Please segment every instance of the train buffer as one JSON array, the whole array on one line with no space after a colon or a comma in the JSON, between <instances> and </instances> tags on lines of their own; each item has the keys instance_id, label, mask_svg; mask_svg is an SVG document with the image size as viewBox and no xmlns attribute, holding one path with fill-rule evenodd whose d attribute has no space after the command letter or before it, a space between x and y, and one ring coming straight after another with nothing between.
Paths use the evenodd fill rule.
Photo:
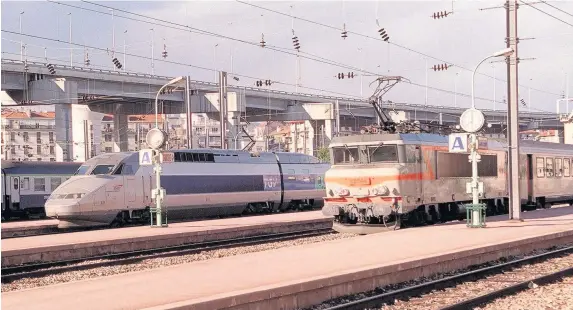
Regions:
<instances>
[{"instance_id":1,"label":"train buffer","mask_svg":"<svg viewBox=\"0 0 573 310\"><path fill-rule=\"evenodd\" d=\"M465 206L467 215L466 220L467 218L467 227L472 228L482 228L486 227L485 221L486 215L486 211L487 207L486 204L480 203L482 204L466 204Z\"/></svg>"}]
</instances>

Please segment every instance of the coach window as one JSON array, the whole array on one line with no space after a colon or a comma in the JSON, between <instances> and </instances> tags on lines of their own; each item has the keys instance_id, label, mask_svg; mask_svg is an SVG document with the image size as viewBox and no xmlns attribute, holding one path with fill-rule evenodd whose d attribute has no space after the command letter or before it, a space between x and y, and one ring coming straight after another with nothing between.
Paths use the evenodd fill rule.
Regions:
<instances>
[{"instance_id":1,"label":"coach window","mask_svg":"<svg viewBox=\"0 0 573 310\"><path fill-rule=\"evenodd\" d=\"M50 177L51 189L53 192L62 182L60 177L52 177L51 179Z\"/></svg>"},{"instance_id":2,"label":"coach window","mask_svg":"<svg viewBox=\"0 0 573 310\"><path fill-rule=\"evenodd\" d=\"M396 145L378 145L380 146L369 147L368 150L369 158L369 162L398 162L398 154Z\"/></svg>"},{"instance_id":3,"label":"coach window","mask_svg":"<svg viewBox=\"0 0 573 310\"><path fill-rule=\"evenodd\" d=\"M564 158L563 161L563 176L566 177L570 177L570 159L568 158Z\"/></svg>"},{"instance_id":4,"label":"coach window","mask_svg":"<svg viewBox=\"0 0 573 310\"><path fill-rule=\"evenodd\" d=\"M562 177L563 172L562 169L562 159L560 158L556 158L555 161L555 176L558 177Z\"/></svg>"},{"instance_id":5,"label":"coach window","mask_svg":"<svg viewBox=\"0 0 573 310\"><path fill-rule=\"evenodd\" d=\"M540 178L545 177L545 165L544 158L542 157L538 157L537 160L537 177Z\"/></svg>"},{"instance_id":6,"label":"coach window","mask_svg":"<svg viewBox=\"0 0 573 310\"><path fill-rule=\"evenodd\" d=\"M553 177L554 175L554 159L552 158L546 158L546 173L547 177Z\"/></svg>"},{"instance_id":7,"label":"coach window","mask_svg":"<svg viewBox=\"0 0 573 310\"><path fill-rule=\"evenodd\" d=\"M45 178L34 178L34 191L39 192L44 192L45 190Z\"/></svg>"},{"instance_id":8,"label":"coach window","mask_svg":"<svg viewBox=\"0 0 573 310\"><path fill-rule=\"evenodd\" d=\"M26 190L30 189L29 188L29 179L28 177L24 177L23 179L22 177L21 184L21 189Z\"/></svg>"},{"instance_id":9,"label":"coach window","mask_svg":"<svg viewBox=\"0 0 573 310\"><path fill-rule=\"evenodd\" d=\"M114 167L114 165L98 165L92 170L91 175L102 175L109 174L112 170Z\"/></svg>"},{"instance_id":10,"label":"coach window","mask_svg":"<svg viewBox=\"0 0 573 310\"><path fill-rule=\"evenodd\" d=\"M409 163L419 163L420 161L420 150L419 146L415 145L407 145L405 146L406 154L406 162Z\"/></svg>"}]
</instances>

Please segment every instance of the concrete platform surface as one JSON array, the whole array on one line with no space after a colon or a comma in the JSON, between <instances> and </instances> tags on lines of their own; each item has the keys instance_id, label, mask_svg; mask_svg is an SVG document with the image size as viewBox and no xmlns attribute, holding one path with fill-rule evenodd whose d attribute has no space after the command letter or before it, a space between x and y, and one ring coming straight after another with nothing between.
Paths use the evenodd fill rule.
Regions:
<instances>
[{"instance_id":1,"label":"concrete platform surface","mask_svg":"<svg viewBox=\"0 0 573 310\"><path fill-rule=\"evenodd\" d=\"M438 272L453 270L505 256L558 244L573 242L573 207L523 213L524 222L490 221L487 228L471 229L462 224L423 227L297 246L166 267L157 269L60 284L46 287L2 293L2 309L34 309L53 310L76 309L80 303L83 309L293 309L319 303L334 297L368 290L374 287L403 281Z\"/></svg>"},{"instance_id":2,"label":"concrete platform surface","mask_svg":"<svg viewBox=\"0 0 573 310\"><path fill-rule=\"evenodd\" d=\"M7 222L1 224L1 235L2 239L23 236L27 236L33 234L41 233L44 231L48 231L57 230L58 220L46 219L48 220L33 220L29 221Z\"/></svg>"},{"instance_id":3,"label":"concrete platform surface","mask_svg":"<svg viewBox=\"0 0 573 310\"><path fill-rule=\"evenodd\" d=\"M317 227L328 228L332 227L332 219L322 215L320 210L310 212L303 212L200 221L177 223L171 224L165 228L152 228L148 226L119 228L49 235L33 236L22 238L13 238L2 240L2 267L35 262L40 262L87 257L100 254L121 252L169 246L238 237L290 231L294 228L309 229Z\"/></svg>"}]
</instances>

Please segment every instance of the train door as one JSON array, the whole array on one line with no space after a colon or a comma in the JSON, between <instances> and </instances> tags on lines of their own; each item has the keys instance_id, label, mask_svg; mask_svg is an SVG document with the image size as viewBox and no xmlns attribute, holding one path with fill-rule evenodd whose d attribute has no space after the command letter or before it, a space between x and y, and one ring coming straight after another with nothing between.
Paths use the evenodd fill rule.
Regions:
<instances>
[{"instance_id":1,"label":"train door","mask_svg":"<svg viewBox=\"0 0 573 310\"><path fill-rule=\"evenodd\" d=\"M533 184L534 172L535 170L533 164L533 158L532 154L527 154L526 167L527 185L527 189L528 201L533 202L534 200Z\"/></svg>"},{"instance_id":2,"label":"train door","mask_svg":"<svg viewBox=\"0 0 573 310\"><path fill-rule=\"evenodd\" d=\"M19 177L13 177L12 179L12 183L10 189L11 194L10 197L12 207L14 207L10 209L18 209L20 205L20 190L21 186Z\"/></svg>"},{"instance_id":3,"label":"train door","mask_svg":"<svg viewBox=\"0 0 573 310\"><path fill-rule=\"evenodd\" d=\"M143 188L142 195L143 205L148 206L152 205L151 204L151 196L152 176L141 176L142 180L142 190Z\"/></svg>"},{"instance_id":4,"label":"train door","mask_svg":"<svg viewBox=\"0 0 573 310\"><path fill-rule=\"evenodd\" d=\"M135 176L126 176L125 179L126 186L125 193L125 197L127 206L134 206L134 205L136 201L136 197L137 181Z\"/></svg>"}]
</instances>

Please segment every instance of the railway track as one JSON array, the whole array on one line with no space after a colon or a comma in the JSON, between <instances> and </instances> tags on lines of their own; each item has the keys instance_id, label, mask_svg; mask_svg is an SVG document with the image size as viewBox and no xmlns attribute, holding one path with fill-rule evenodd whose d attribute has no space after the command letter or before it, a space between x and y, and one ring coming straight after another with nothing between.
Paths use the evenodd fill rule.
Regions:
<instances>
[{"instance_id":1,"label":"railway track","mask_svg":"<svg viewBox=\"0 0 573 310\"><path fill-rule=\"evenodd\" d=\"M2 268L1 273L1 279L2 283L9 283L16 280L28 278L35 278L54 275L72 271L79 271L102 267L131 264L140 262L144 260L156 258L164 258L198 253L204 251L246 246L279 241L286 241L299 238L324 235L332 233L332 229L312 229L283 233L271 234L214 241L151 249L110 254L86 258L45 263L24 265Z\"/></svg>"},{"instance_id":2,"label":"railway track","mask_svg":"<svg viewBox=\"0 0 573 310\"><path fill-rule=\"evenodd\" d=\"M490 266L419 284L405 287L343 303L328 307L321 307L320 309L336 310L347 309L426 309L456 310L468 309L491 302L499 298L555 281L569 275L573 275L573 245L563 248L549 251L544 253Z\"/></svg>"},{"instance_id":3,"label":"railway track","mask_svg":"<svg viewBox=\"0 0 573 310\"><path fill-rule=\"evenodd\" d=\"M47 235L81 232L86 231L93 231L111 229L118 229L132 227L140 227L150 224L148 223L129 223L119 227L113 227L102 225L103 226L87 227L59 228L55 227L38 229L38 233L32 231L35 229L31 227L32 232L24 232L24 230L16 232L12 235L5 235L0 239L22 238ZM279 213L262 213L252 214L228 215L209 217L202 217L186 219L171 220L170 224L191 222L222 219L228 219L244 217L259 216L288 213L301 212L306 212L319 211L321 208L310 208L312 209L296 210L291 210ZM16 221L21 223L45 220L47 219L40 219L38 220L28 220Z\"/></svg>"}]
</instances>

